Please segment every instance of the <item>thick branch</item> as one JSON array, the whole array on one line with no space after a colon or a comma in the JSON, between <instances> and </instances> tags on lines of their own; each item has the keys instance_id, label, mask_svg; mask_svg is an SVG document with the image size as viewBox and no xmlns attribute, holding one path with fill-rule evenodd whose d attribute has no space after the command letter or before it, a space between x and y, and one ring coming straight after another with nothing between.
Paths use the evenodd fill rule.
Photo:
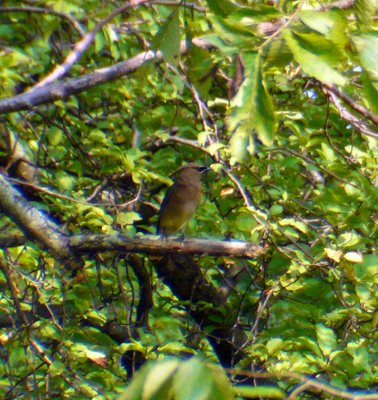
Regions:
<instances>
[{"instance_id":1,"label":"thick branch","mask_svg":"<svg viewBox=\"0 0 378 400\"><path fill-rule=\"evenodd\" d=\"M186 303L187 312L193 317L196 322L206 333L207 338L211 344L223 367L228 368L232 367L245 355L242 349L242 345L245 341L245 334L242 329L235 324L236 317L227 306L221 293L212 283L207 280L198 264L191 257L184 255L174 255L152 260L160 279L164 281L178 298Z\"/></svg>"},{"instance_id":2,"label":"thick branch","mask_svg":"<svg viewBox=\"0 0 378 400\"><path fill-rule=\"evenodd\" d=\"M148 62L153 61L162 61L163 58L161 52L147 51L140 54L126 61L114 65L110 67L99 69L90 74L34 89L30 92L23 93L13 97L0 100L0 114L3 114L17 111L26 110L39 105L53 102L57 100L61 100L73 95L78 94L91 88L120 78L133 72ZM181 55L187 51L186 42L181 42L180 49Z\"/></svg>"},{"instance_id":3,"label":"thick branch","mask_svg":"<svg viewBox=\"0 0 378 400\"><path fill-rule=\"evenodd\" d=\"M243 357L242 345L245 341L242 329L235 325L235 319L226 308L222 294L212 283L207 280L199 266L188 254L221 256L222 255L255 258L265 253L265 248L254 244L239 242L228 242L193 239L189 240L171 239L163 239L157 236L128 238L120 234L110 235L95 234L66 236L43 214L36 208L27 202L17 190L11 186L4 176L0 175L0 207L6 215L12 219L25 233L30 239L41 244L53 254L60 258L66 258L84 254L90 255L101 251L138 252L164 256L153 259L158 274L180 299L188 302L188 310L199 325L209 330L207 336L224 367L230 367ZM214 318L219 319L219 323L214 325ZM140 281L144 279L141 274Z\"/></svg>"},{"instance_id":4,"label":"thick branch","mask_svg":"<svg viewBox=\"0 0 378 400\"><path fill-rule=\"evenodd\" d=\"M29 203L8 181L4 176L0 174L0 208L25 234L31 240L39 243L53 254L61 258L107 251L120 251L126 253L142 253L154 255L180 254L241 257L255 258L265 253L265 248L255 244L237 241L222 241L199 239L182 240L178 239L163 239L157 236L148 236L129 238L121 234L115 234L107 235L99 234L73 235L69 236L60 231L58 226L53 223L47 216Z\"/></svg>"},{"instance_id":5,"label":"thick branch","mask_svg":"<svg viewBox=\"0 0 378 400\"><path fill-rule=\"evenodd\" d=\"M182 254L202 256L222 256L256 258L264 254L267 250L262 246L246 242L238 241L227 241L200 239L186 239L184 240L175 238L169 239L162 239L158 236L128 237L118 234L105 235L103 234L89 234L85 235L77 235L67 236L66 246L71 256L90 254L107 251L120 251L126 253L141 253L153 255ZM0 247L16 247L26 244L26 238L22 236L11 234L0 235ZM32 240L31 233L28 237Z\"/></svg>"},{"instance_id":6,"label":"thick branch","mask_svg":"<svg viewBox=\"0 0 378 400\"><path fill-rule=\"evenodd\" d=\"M54 223L44 214L25 200L21 194L13 187L9 183L4 176L0 174L0 208L30 239L37 242L49 250L55 255L60 258L64 258L69 256L68 238L64 235Z\"/></svg>"},{"instance_id":7,"label":"thick branch","mask_svg":"<svg viewBox=\"0 0 378 400\"><path fill-rule=\"evenodd\" d=\"M138 253L142 253L154 255L181 254L194 255L227 256L256 258L265 253L265 249L258 245L246 242L236 241L231 241L227 242L223 241L200 239L163 239L157 236L147 236L130 238L119 234L106 235L98 234L89 234L87 235L75 235L70 238L69 245L72 254L78 255L83 254L89 254L100 251L116 251Z\"/></svg>"}]
</instances>

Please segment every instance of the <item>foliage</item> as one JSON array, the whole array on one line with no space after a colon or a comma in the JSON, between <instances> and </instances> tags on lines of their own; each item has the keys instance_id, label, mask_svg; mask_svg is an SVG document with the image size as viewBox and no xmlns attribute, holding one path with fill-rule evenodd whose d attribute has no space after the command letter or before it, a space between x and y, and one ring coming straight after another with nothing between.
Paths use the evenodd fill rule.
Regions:
<instances>
[{"instance_id":1,"label":"foliage","mask_svg":"<svg viewBox=\"0 0 378 400\"><path fill-rule=\"evenodd\" d=\"M146 63L130 75L58 101L3 116L0 128L0 166L7 176L33 182L34 186L18 185L26 197L70 234L93 232L106 234L120 232L130 236L155 233L156 215L171 173L188 160L211 166L212 170L204 179L202 203L186 231L189 236L264 242L269 251L259 259L215 258L204 256L196 259L210 282L219 289L236 269L239 276L226 305L214 319L214 326L204 329L193 321L190 303L174 295L154 271L154 260L143 256L141 262L152 282L154 305L149 314L149 327L136 324L140 282L130 256L111 252L82 257L82 272L74 275L35 242L0 249L0 317L1 337L0 391L8 398L143 399L225 399L234 396L276 398L295 388L299 380L289 373L313 376L341 390L372 391L377 387L377 288L378 280L377 231L377 160L378 62L376 2L361 0L342 8L327 1L197 1L192 3L152 2L130 8L105 24L65 78L80 77L107 66L115 65L147 50L161 50L165 62ZM46 11L38 13L27 0L18 2L26 10L12 9L13 1L1 2L0 85L3 99L27 90L61 64L82 36L77 24L86 32L124 2L41 0L32 4ZM278 387L254 389L251 385L230 387L237 374L226 370L231 380L227 380L208 339L224 320L243 328L246 337L243 348L247 355L235 366L248 376L254 365L263 366ZM128 378L119 361L128 350L154 361L141 369L122 396ZM10 236L19 232L16 225L6 217L6 209L0 219L1 231ZM114 322L121 331L119 335L107 328ZM189 44L185 55L180 46L180 40ZM203 357L185 360L190 354Z\"/></svg>"}]
</instances>

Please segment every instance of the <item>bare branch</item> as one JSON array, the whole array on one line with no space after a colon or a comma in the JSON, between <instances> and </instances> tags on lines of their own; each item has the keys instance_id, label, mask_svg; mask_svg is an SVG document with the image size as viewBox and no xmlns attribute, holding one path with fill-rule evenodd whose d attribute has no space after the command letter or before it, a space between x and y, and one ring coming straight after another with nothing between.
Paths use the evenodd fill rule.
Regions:
<instances>
[{"instance_id":1,"label":"bare branch","mask_svg":"<svg viewBox=\"0 0 378 400\"><path fill-rule=\"evenodd\" d=\"M73 50L68 55L64 61L63 64L56 66L54 70L46 77L28 91L31 92L45 86L50 84L57 80L66 75L71 68L79 59L84 52L90 45L94 40L96 35L104 25L111 21L114 17L128 9L134 7L144 4L152 0L133 0L111 12L108 16L97 23L92 31L84 35L81 41L80 41L75 45Z\"/></svg>"},{"instance_id":2,"label":"bare branch","mask_svg":"<svg viewBox=\"0 0 378 400\"><path fill-rule=\"evenodd\" d=\"M0 248L8 248L21 246L25 245L27 241L26 237L14 234L4 235L0 235Z\"/></svg>"},{"instance_id":3,"label":"bare branch","mask_svg":"<svg viewBox=\"0 0 378 400\"><path fill-rule=\"evenodd\" d=\"M92 73L75 78L38 88L30 92L24 93L13 97L0 100L0 114L24 110L28 110L35 106L53 102L57 100L61 100L73 95L78 94L88 89L120 78L133 72L148 62L153 61L162 61L163 59L161 52L149 51L141 53L130 59L112 66L96 70ZM187 51L187 45L183 41L180 46L180 53L183 54Z\"/></svg>"},{"instance_id":4,"label":"bare branch","mask_svg":"<svg viewBox=\"0 0 378 400\"><path fill-rule=\"evenodd\" d=\"M106 251L115 250L123 252L141 253L157 255L176 254L223 256L245 257L254 258L258 257L265 253L264 247L252 243L237 241L231 241L227 242L223 241L200 239L187 239L183 240L175 238L169 239L163 239L158 236L146 236L129 238L120 234L107 235L97 234L88 234L86 235L75 235L70 238L69 245L72 253L77 254L86 254L101 251Z\"/></svg>"},{"instance_id":5,"label":"bare branch","mask_svg":"<svg viewBox=\"0 0 378 400\"><path fill-rule=\"evenodd\" d=\"M255 378L260 378L260 379L277 377L281 378L298 380L304 384L298 392L299 393L307 388L312 388L318 391L323 391L338 397L353 400L378 400L378 395L373 387L371 391L356 391L340 389L325 382L319 379L312 378L298 373L289 371L281 372L254 372L235 369L228 372L239 374L237 375ZM293 391L289 397L285 399L297 399L298 397L293 397Z\"/></svg>"},{"instance_id":6,"label":"bare branch","mask_svg":"<svg viewBox=\"0 0 378 400\"><path fill-rule=\"evenodd\" d=\"M167 0L162 0L158 1L154 1L154 4L176 7L181 6L179 7L184 7L195 10L199 12L206 12L206 7L204 7L197 5L193 2L184 2L180 1L178 2Z\"/></svg>"},{"instance_id":7,"label":"bare branch","mask_svg":"<svg viewBox=\"0 0 378 400\"><path fill-rule=\"evenodd\" d=\"M48 217L36 208L27 202L19 192L14 188L10 184L4 176L0 174L0 208L10 219L14 221L17 225L30 239L39 243L61 259L69 256L68 239Z\"/></svg>"},{"instance_id":8,"label":"bare branch","mask_svg":"<svg viewBox=\"0 0 378 400\"><path fill-rule=\"evenodd\" d=\"M68 14L50 9L46 8L31 6L11 6L9 7L0 7L0 13L7 12L15 12L34 13L38 13L54 15L67 20L70 25L74 27L78 33L82 36L86 33L78 21L77 21Z\"/></svg>"},{"instance_id":9,"label":"bare branch","mask_svg":"<svg viewBox=\"0 0 378 400\"><path fill-rule=\"evenodd\" d=\"M336 86L327 84L326 83L322 83L322 85L326 88L328 93L330 92L334 94L336 96L341 99L353 109L371 121L376 124L378 124L378 116L371 112L361 105L356 102L356 101L346 94L340 91Z\"/></svg>"},{"instance_id":10,"label":"bare branch","mask_svg":"<svg viewBox=\"0 0 378 400\"><path fill-rule=\"evenodd\" d=\"M167 240L157 236L128 238L120 234L110 235L93 234L69 236L60 231L58 227L44 214L25 200L21 194L14 188L10 184L4 176L0 175L0 207L6 215L14 221L27 237L41 244L60 258L83 254L92 254L98 252L111 250L135 253L137 252L156 255L175 254L192 254L220 256L220 255L255 258L263 254L266 250L258 245L240 241L228 242L209 240L192 239L183 241L177 239Z\"/></svg>"},{"instance_id":11,"label":"bare branch","mask_svg":"<svg viewBox=\"0 0 378 400\"><path fill-rule=\"evenodd\" d=\"M348 122L362 134L373 137L378 138L378 132L373 131L370 129L368 127L361 118L356 117L343 106L339 98L333 92L327 91L327 95L328 94L332 102L340 114L341 117Z\"/></svg>"}]
</instances>

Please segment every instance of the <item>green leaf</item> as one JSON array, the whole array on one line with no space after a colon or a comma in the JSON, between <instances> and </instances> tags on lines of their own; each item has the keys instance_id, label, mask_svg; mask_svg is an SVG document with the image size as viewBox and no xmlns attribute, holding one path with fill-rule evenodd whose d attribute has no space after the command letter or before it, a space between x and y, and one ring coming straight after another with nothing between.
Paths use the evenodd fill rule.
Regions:
<instances>
[{"instance_id":1,"label":"green leaf","mask_svg":"<svg viewBox=\"0 0 378 400\"><path fill-rule=\"evenodd\" d=\"M48 130L47 135L47 136L49 143L50 144L54 146L58 145L62 140L63 136L62 130L57 128L58 127L52 127Z\"/></svg>"},{"instance_id":2,"label":"green leaf","mask_svg":"<svg viewBox=\"0 0 378 400\"><path fill-rule=\"evenodd\" d=\"M105 46L105 38L104 34L102 30L101 30L96 34L95 38L94 47L96 52L98 53L102 51Z\"/></svg>"},{"instance_id":3,"label":"green leaf","mask_svg":"<svg viewBox=\"0 0 378 400\"><path fill-rule=\"evenodd\" d=\"M106 133L99 129L92 129L89 135L89 139L93 142L99 144L108 144L109 141L107 136Z\"/></svg>"},{"instance_id":4,"label":"green leaf","mask_svg":"<svg viewBox=\"0 0 378 400\"><path fill-rule=\"evenodd\" d=\"M265 52L264 60L266 68L280 68L278 67L284 68L292 61L293 57L292 53L290 49L285 40L281 37L280 37L270 43Z\"/></svg>"},{"instance_id":5,"label":"green leaf","mask_svg":"<svg viewBox=\"0 0 378 400\"><path fill-rule=\"evenodd\" d=\"M161 51L166 62L174 62L179 57L180 53L180 23L179 12L180 8L178 6L168 17L164 23L159 30L152 42L154 49Z\"/></svg>"},{"instance_id":6,"label":"green leaf","mask_svg":"<svg viewBox=\"0 0 378 400\"><path fill-rule=\"evenodd\" d=\"M233 398L231 386L223 370L219 367L213 366L197 358L192 358L192 359L181 364L174 379L173 383L174 387L175 399L180 400L210 400L214 399L221 400L229 400Z\"/></svg>"},{"instance_id":7,"label":"green leaf","mask_svg":"<svg viewBox=\"0 0 378 400\"><path fill-rule=\"evenodd\" d=\"M248 132L241 130L243 129L238 129L233 135L231 138L230 143L230 151L233 159L237 162L243 162L246 158L247 157L250 138L250 136Z\"/></svg>"},{"instance_id":8,"label":"green leaf","mask_svg":"<svg viewBox=\"0 0 378 400\"><path fill-rule=\"evenodd\" d=\"M260 55L256 53L243 53L243 59L245 70L245 79L238 92L232 101L232 112L230 120L230 127L234 134L244 138L251 133L252 129L256 131L258 138L266 145L271 145L277 127L272 100L267 89L262 70L262 61Z\"/></svg>"},{"instance_id":9,"label":"green leaf","mask_svg":"<svg viewBox=\"0 0 378 400\"><path fill-rule=\"evenodd\" d=\"M369 254L368 255L364 255L363 260L361 264L354 265L354 269L356 277L362 282L374 284L378 284L378 277L377 273L378 267L378 255Z\"/></svg>"},{"instance_id":10,"label":"green leaf","mask_svg":"<svg viewBox=\"0 0 378 400\"><path fill-rule=\"evenodd\" d=\"M56 0L52 2L50 2L51 7L56 11L68 14L77 12L79 7L72 2L71 2L64 0Z\"/></svg>"},{"instance_id":11,"label":"green leaf","mask_svg":"<svg viewBox=\"0 0 378 400\"><path fill-rule=\"evenodd\" d=\"M363 262L363 258L361 254L357 252L346 252L343 257L348 261L352 262L353 263L361 263Z\"/></svg>"},{"instance_id":12,"label":"green leaf","mask_svg":"<svg viewBox=\"0 0 378 400\"><path fill-rule=\"evenodd\" d=\"M225 147L225 145L221 143L212 143L212 144L206 147L206 149L211 155L215 155L219 150Z\"/></svg>"},{"instance_id":13,"label":"green leaf","mask_svg":"<svg viewBox=\"0 0 378 400\"><path fill-rule=\"evenodd\" d=\"M60 192L69 191L71 191L75 185L76 181L76 179L62 171L59 171L56 175L56 182L58 186Z\"/></svg>"},{"instance_id":14,"label":"green leaf","mask_svg":"<svg viewBox=\"0 0 378 400\"><path fill-rule=\"evenodd\" d=\"M270 355L275 355L278 351L282 349L283 341L281 338L273 338L269 340L266 345L267 350Z\"/></svg>"},{"instance_id":15,"label":"green leaf","mask_svg":"<svg viewBox=\"0 0 378 400\"><path fill-rule=\"evenodd\" d=\"M378 89L378 33L371 32L352 37L353 42L355 45L360 57L360 61L362 66L366 71L370 77L373 85L377 91Z\"/></svg>"},{"instance_id":16,"label":"green leaf","mask_svg":"<svg viewBox=\"0 0 378 400\"><path fill-rule=\"evenodd\" d=\"M124 353L128 351L139 351L143 353L146 351L145 347L139 342L132 342L128 343L123 343L119 346L118 350L120 353ZM151 364L153 364L152 361ZM149 363L148 365L150 365Z\"/></svg>"},{"instance_id":17,"label":"green leaf","mask_svg":"<svg viewBox=\"0 0 378 400\"><path fill-rule=\"evenodd\" d=\"M318 344L323 354L323 355L328 356L335 350L336 346L336 336L332 329L325 326L325 325L318 323L320 324L316 324L316 331Z\"/></svg>"},{"instance_id":18,"label":"green leaf","mask_svg":"<svg viewBox=\"0 0 378 400\"><path fill-rule=\"evenodd\" d=\"M213 16L211 19L214 29L217 34L214 38L214 35L206 36L206 40L212 42L215 46L219 47L224 54L231 54L237 52L254 50L255 46L253 45L255 36L252 30L240 23L227 19L216 16Z\"/></svg>"},{"instance_id":19,"label":"green leaf","mask_svg":"<svg viewBox=\"0 0 378 400\"><path fill-rule=\"evenodd\" d=\"M353 342L348 343L347 345L347 349L348 353L352 356L353 360L353 364L357 369L359 371L364 370L368 372L369 374L371 371L371 365L369 364L369 360L370 358L368 350L363 340L362 339L359 343Z\"/></svg>"},{"instance_id":20,"label":"green leaf","mask_svg":"<svg viewBox=\"0 0 378 400\"><path fill-rule=\"evenodd\" d=\"M323 320L327 322L327 324L332 325L338 326L345 322L350 316L349 311L344 309L338 309L326 314L322 317Z\"/></svg>"},{"instance_id":21,"label":"green leaf","mask_svg":"<svg viewBox=\"0 0 378 400\"><path fill-rule=\"evenodd\" d=\"M376 0L356 0L354 3L355 12L358 20L362 24L369 26L372 20L376 13L377 8L377 4Z\"/></svg>"},{"instance_id":22,"label":"green leaf","mask_svg":"<svg viewBox=\"0 0 378 400\"><path fill-rule=\"evenodd\" d=\"M336 161L337 159L337 158L334 151L331 146L327 143L322 143L321 146L321 153L320 153L323 157L328 163L332 163Z\"/></svg>"},{"instance_id":23,"label":"green leaf","mask_svg":"<svg viewBox=\"0 0 378 400\"><path fill-rule=\"evenodd\" d=\"M52 377L61 375L65 371L66 367L63 362L62 362L59 360L55 360L49 367L49 373L50 373Z\"/></svg>"},{"instance_id":24,"label":"green leaf","mask_svg":"<svg viewBox=\"0 0 378 400\"><path fill-rule=\"evenodd\" d=\"M238 396L244 398L250 398L254 399L258 398L271 399L286 399L286 393L278 388L266 386L259 386L255 387L249 386L238 386L234 388L234 393Z\"/></svg>"},{"instance_id":25,"label":"green leaf","mask_svg":"<svg viewBox=\"0 0 378 400\"><path fill-rule=\"evenodd\" d=\"M137 213L133 211L129 211L131 212L121 212L117 214L117 223L118 223L124 226L125 225L130 225L137 221L140 221L141 219L140 215Z\"/></svg>"},{"instance_id":26,"label":"green leaf","mask_svg":"<svg viewBox=\"0 0 378 400\"><path fill-rule=\"evenodd\" d=\"M121 396L116 400L141 400L143 395L143 390L147 376L154 367L154 363L151 362L146 364L143 368L136 373L132 380L130 384Z\"/></svg>"},{"instance_id":27,"label":"green leaf","mask_svg":"<svg viewBox=\"0 0 378 400\"><path fill-rule=\"evenodd\" d=\"M320 359L322 355L321 351L319 350L319 346L317 342L316 342L312 339L308 337L303 337L305 336L297 338L297 342L300 344L305 348L311 351L312 352L314 357Z\"/></svg>"},{"instance_id":28,"label":"green leaf","mask_svg":"<svg viewBox=\"0 0 378 400\"><path fill-rule=\"evenodd\" d=\"M365 98L368 105L368 106L373 113L378 114L378 80L374 81L370 78L369 74L364 72L362 76L363 90L364 88Z\"/></svg>"},{"instance_id":29,"label":"green leaf","mask_svg":"<svg viewBox=\"0 0 378 400\"><path fill-rule=\"evenodd\" d=\"M277 215L281 215L283 211L283 207L282 206L278 204L274 204L270 209L270 215L273 216Z\"/></svg>"},{"instance_id":30,"label":"green leaf","mask_svg":"<svg viewBox=\"0 0 378 400\"><path fill-rule=\"evenodd\" d=\"M304 233L308 233L309 229L307 224L301 221L299 221L293 218L285 218L281 220L280 219L279 224L282 226L292 226L299 230L300 232Z\"/></svg>"},{"instance_id":31,"label":"green leaf","mask_svg":"<svg viewBox=\"0 0 378 400\"><path fill-rule=\"evenodd\" d=\"M312 76L323 82L331 84L335 84L343 86L348 80L332 67L339 63L338 57L335 57L335 48L332 43L321 37L321 35L313 34L301 35L289 29L287 29L282 33L295 58L302 68L304 72L311 76Z\"/></svg>"},{"instance_id":32,"label":"green leaf","mask_svg":"<svg viewBox=\"0 0 378 400\"><path fill-rule=\"evenodd\" d=\"M273 20L278 18L283 15L274 7L265 5L261 3L255 3L253 8L245 7L238 8L233 11L227 18L227 20L233 23L239 23L249 28L255 24L261 22L267 22L267 20Z\"/></svg>"},{"instance_id":33,"label":"green leaf","mask_svg":"<svg viewBox=\"0 0 378 400\"><path fill-rule=\"evenodd\" d=\"M155 364L155 365L146 377L144 384L143 395L143 399L148 400L167 400L172 397L167 394L171 391L172 380L176 372L179 365L179 361L175 359L168 359L161 362Z\"/></svg>"},{"instance_id":34,"label":"green leaf","mask_svg":"<svg viewBox=\"0 0 378 400\"><path fill-rule=\"evenodd\" d=\"M377 309L378 305L378 303L376 295L374 288L369 288L369 286L367 285L356 285L355 290L361 304L364 308L364 309L368 310L372 312Z\"/></svg>"},{"instance_id":35,"label":"green leaf","mask_svg":"<svg viewBox=\"0 0 378 400\"><path fill-rule=\"evenodd\" d=\"M361 240L361 239L360 235L353 231L349 232L345 232L339 236L337 241L338 245L342 248L350 248L356 246Z\"/></svg>"},{"instance_id":36,"label":"green leaf","mask_svg":"<svg viewBox=\"0 0 378 400\"><path fill-rule=\"evenodd\" d=\"M354 186L349 184L345 184L344 187L344 189L347 195L358 199L363 199L363 192L358 188Z\"/></svg>"},{"instance_id":37,"label":"green leaf","mask_svg":"<svg viewBox=\"0 0 378 400\"><path fill-rule=\"evenodd\" d=\"M238 6L229 0L207 0L206 2L210 10L216 15L223 17L225 17L236 9L238 8Z\"/></svg>"},{"instance_id":38,"label":"green leaf","mask_svg":"<svg viewBox=\"0 0 378 400\"><path fill-rule=\"evenodd\" d=\"M340 49L338 50L343 50L349 40L346 34L346 28L347 22L343 14L338 10L332 10L325 12L314 11L308 10L300 12L299 16L303 23L315 31L319 33L336 45Z\"/></svg>"}]
</instances>

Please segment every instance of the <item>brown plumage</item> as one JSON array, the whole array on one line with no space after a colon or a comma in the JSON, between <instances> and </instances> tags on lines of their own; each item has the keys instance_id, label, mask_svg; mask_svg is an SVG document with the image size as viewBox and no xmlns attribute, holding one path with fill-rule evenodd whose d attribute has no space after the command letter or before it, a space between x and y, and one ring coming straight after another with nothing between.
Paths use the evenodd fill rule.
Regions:
<instances>
[{"instance_id":1,"label":"brown plumage","mask_svg":"<svg viewBox=\"0 0 378 400\"><path fill-rule=\"evenodd\" d=\"M205 171L207 168L194 163L189 163L178 171L178 175L173 185L168 189L161 206L159 214L158 229L158 234L165 236L172 235L183 228L190 220L198 207L201 197L201 172Z\"/></svg>"}]
</instances>

